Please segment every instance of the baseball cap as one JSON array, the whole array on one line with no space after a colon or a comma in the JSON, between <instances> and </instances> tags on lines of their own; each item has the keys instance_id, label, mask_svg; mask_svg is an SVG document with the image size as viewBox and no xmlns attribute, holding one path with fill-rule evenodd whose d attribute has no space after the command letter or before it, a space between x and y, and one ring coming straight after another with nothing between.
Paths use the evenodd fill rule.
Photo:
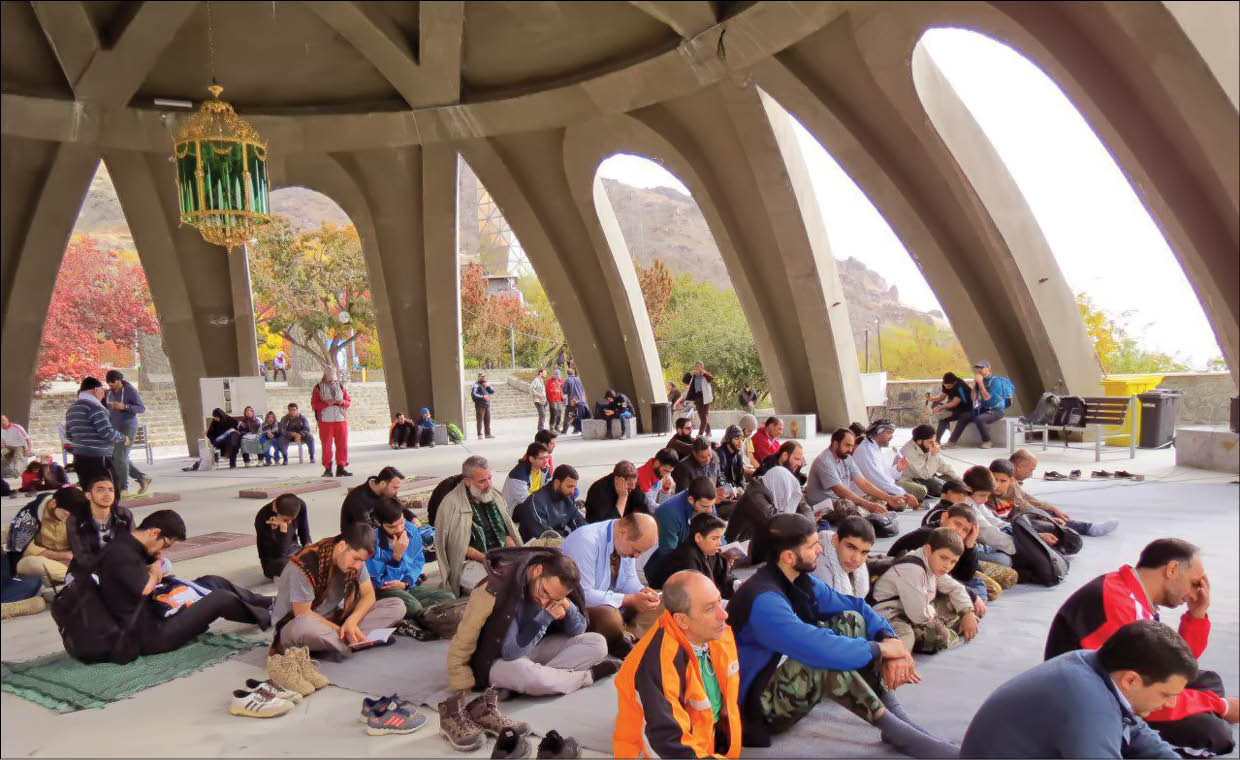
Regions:
<instances>
[{"instance_id":1,"label":"baseball cap","mask_svg":"<svg viewBox=\"0 0 1240 760\"><path fill-rule=\"evenodd\" d=\"M973 363L973 368L978 369L982 368L989 369L991 368L990 362L986 360L983 360Z\"/></svg>"}]
</instances>

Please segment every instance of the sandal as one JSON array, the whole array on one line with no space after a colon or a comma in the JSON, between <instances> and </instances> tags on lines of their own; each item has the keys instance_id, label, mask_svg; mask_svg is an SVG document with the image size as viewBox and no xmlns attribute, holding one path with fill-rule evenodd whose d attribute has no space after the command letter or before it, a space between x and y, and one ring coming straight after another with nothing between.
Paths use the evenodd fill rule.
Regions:
<instances>
[{"instance_id":1,"label":"sandal","mask_svg":"<svg viewBox=\"0 0 1240 760\"><path fill-rule=\"evenodd\" d=\"M1056 471L1049 471L1044 474L1043 479L1050 481L1058 481L1067 480L1068 477Z\"/></svg>"}]
</instances>

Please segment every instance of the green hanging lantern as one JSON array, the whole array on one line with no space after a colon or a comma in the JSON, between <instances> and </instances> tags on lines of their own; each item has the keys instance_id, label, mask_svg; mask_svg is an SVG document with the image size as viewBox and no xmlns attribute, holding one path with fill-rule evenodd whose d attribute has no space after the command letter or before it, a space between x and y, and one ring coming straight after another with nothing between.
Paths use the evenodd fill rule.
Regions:
<instances>
[{"instance_id":1,"label":"green hanging lantern","mask_svg":"<svg viewBox=\"0 0 1240 760\"><path fill-rule=\"evenodd\" d=\"M238 117L231 105L218 99L223 88L213 83L208 89L213 97L178 130L174 142L180 222L196 227L206 242L227 247L229 251L255 237L259 227L272 221L268 201L267 145L250 124Z\"/></svg>"}]
</instances>

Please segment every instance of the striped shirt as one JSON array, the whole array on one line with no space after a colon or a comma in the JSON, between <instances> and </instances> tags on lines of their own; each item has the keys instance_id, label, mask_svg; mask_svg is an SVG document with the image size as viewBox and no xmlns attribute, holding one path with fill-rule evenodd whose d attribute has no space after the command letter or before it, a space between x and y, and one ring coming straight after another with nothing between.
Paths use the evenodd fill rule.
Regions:
<instances>
[{"instance_id":1,"label":"striped shirt","mask_svg":"<svg viewBox=\"0 0 1240 760\"><path fill-rule=\"evenodd\" d=\"M124 436L112 426L107 410L93 396L89 399L80 397L68 408L65 419L66 435L72 446L72 453L76 455L105 457L111 456L116 442L123 440Z\"/></svg>"}]
</instances>

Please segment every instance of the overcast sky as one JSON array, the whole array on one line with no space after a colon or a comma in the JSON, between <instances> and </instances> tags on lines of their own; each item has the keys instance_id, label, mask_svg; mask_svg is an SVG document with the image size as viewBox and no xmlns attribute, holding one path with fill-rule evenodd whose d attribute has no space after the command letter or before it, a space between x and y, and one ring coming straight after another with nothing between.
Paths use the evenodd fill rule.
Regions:
<instances>
[{"instance_id":1,"label":"overcast sky","mask_svg":"<svg viewBox=\"0 0 1240 760\"><path fill-rule=\"evenodd\" d=\"M1087 292L1100 307L1122 318L1145 347L1175 354L1195 369L1221 353L1194 292L1156 225L1105 148L1059 88L1036 66L1009 48L977 33L943 28L927 33L923 44L987 134L1023 192L1072 290ZM835 258L857 257L898 288L902 301L923 311L942 308L906 250L861 191L808 132L800 129L798 134L812 177ZM665 186L688 192L676 178L655 163L633 156L614 156L601 166L601 175L642 187ZM1119 263L1118 272L1106 271Z\"/></svg>"}]
</instances>

